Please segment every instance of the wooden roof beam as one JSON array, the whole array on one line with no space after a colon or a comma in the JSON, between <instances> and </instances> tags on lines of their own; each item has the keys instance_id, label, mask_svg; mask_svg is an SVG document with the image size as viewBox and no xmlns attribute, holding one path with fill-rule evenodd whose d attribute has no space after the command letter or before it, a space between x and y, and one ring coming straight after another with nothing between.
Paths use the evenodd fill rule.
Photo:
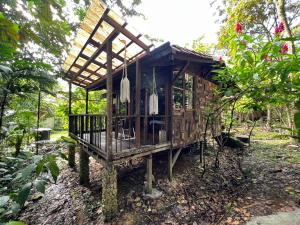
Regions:
<instances>
[{"instance_id":1,"label":"wooden roof beam","mask_svg":"<svg viewBox=\"0 0 300 225\"><path fill-rule=\"evenodd\" d=\"M109 41L112 41L118 36L119 32L117 29L114 29L104 41L98 48L94 53L84 65L80 70L78 73L79 74L81 74L88 66L88 65L98 57L104 49ZM124 23L121 27L124 28L127 24L128 23ZM93 75L92 73L89 77ZM96 69L95 73L97 71Z\"/></svg>"},{"instance_id":2,"label":"wooden roof beam","mask_svg":"<svg viewBox=\"0 0 300 225\"><path fill-rule=\"evenodd\" d=\"M100 26L102 23L104 19L108 14L110 10L111 9L107 8L106 9L103 14L99 21L92 32L90 36L80 51L80 52L77 56L72 65L71 65L66 73L67 74L68 74L73 65L78 59L83 52L86 47L89 43L89 42L97 31Z\"/></svg>"},{"instance_id":3,"label":"wooden roof beam","mask_svg":"<svg viewBox=\"0 0 300 225\"><path fill-rule=\"evenodd\" d=\"M106 69L107 68L105 64L102 63L95 60L94 59L93 63L101 67ZM84 54L82 54L81 57L86 60L89 60L89 56L88 56Z\"/></svg>"},{"instance_id":4,"label":"wooden roof beam","mask_svg":"<svg viewBox=\"0 0 300 225\"><path fill-rule=\"evenodd\" d=\"M108 36L108 37L99 47L93 54L85 63L77 73L77 74L81 74L94 60L98 57L105 47L108 41L109 40L116 37L118 32L116 29Z\"/></svg>"},{"instance_id":5,"label":"wooden roof beam","mask_svg":"<svg viewBox=\"0 0 300 225\"><path fill-rule=\"evenodd\" d=\"M78 78L79 77L84 78L84 80L88 80L92 82L93 82L97 81L90 78L91 77L86 77L82 75L78 75L72 71L71 70L69 74L73 76L69 76L70 78L74 78L75 80L77 76ZM102 76L101 77L99 76L97 77L101 78ZM75 75L76 76L75 79L74 76Z\"/></svg>"},{"instance_id":6,"label":"wooden roof beam","mask_svg":"<svg viewBox=\"0 0 300 225\"><path fill-rule=\"evenodd\" d=\"M112 56L113 58L117 58L119 61L123 62L124 60L125 59L118 54L120 53L116 53L112 52ZM90 42L94 47L98 48L100 47L100 43L92 39ZM104 65L106 69L106 62ZM106 49L103 50L106 52Z\"/></svg>"},{"instance_id":7,"label":"wooden roof beam","mask_svg":"<svg viewBox=\"0 0 300 225\"><path fill-rule=\"evenodd\" d=\"M123 27L125 26L122 26L110 17L107 15L105 15L103 19L113 27L123 34L128 38L138 45L143 49L147 51L149 51L150 47L148 46L143 42L135 36L130 32Z\"/></svg>"}]
</instances>

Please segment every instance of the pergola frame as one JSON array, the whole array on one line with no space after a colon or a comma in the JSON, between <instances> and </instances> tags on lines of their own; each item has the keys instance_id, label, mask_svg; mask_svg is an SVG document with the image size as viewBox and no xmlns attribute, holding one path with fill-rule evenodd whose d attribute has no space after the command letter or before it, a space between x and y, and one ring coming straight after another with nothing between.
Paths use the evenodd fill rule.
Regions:
<instances>
[{"instance_id":1,"label":"pergola frame","mask_svg":"<svg viewBox=\"0 0 300 225\"><path fill-rule=\"evenodd\" d=\"M127 23L120 24L114 19L109 15L110 9L106 8L103 14L94 28L86 42L84 44L79 53L69 68L65 73L64 79L76 85L87 89L95 83L98 83L107 77L108 74L113 72L122 68L124 60L122 55L127 48L134 44L142 49L132 56L127 59L128 63L144 53L148 53L153 45L147 45L140 39L142 36L141 34L135 35L130 31L126 29ZM118 52L111 51L111 60L116 59L122 63L114 68L109 68L108 63L108 54L107 45L112 45L114 41L120 33L130 40L130 41L123 46ZM113 31L109 33L105 40L101 43L97 41L93 38L99 28L103 27L103 23L109 24L113 29ZM90 56L86 55L84 52L88 45L93 46L97 50ZM105 52L107 57L106 62L102 63L95 59L103 52ZM92 70L88 68L92 63L100 67L95 70ZM83 65L79 65L76 61L80 58L86 60ZM99 75L101 69L106 69L106 74ZM87 72L90 74L87 76L83 76L82 73ZM72 71L72 68L76 68L77 72ZM94 79L96 75L97 79Z\"/></svg>"}]
</instances>

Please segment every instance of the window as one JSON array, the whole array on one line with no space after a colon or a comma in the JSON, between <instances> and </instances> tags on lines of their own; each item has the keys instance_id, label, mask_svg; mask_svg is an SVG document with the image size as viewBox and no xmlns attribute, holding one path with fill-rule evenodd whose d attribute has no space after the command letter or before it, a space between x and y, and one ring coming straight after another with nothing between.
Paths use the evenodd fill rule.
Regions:
<instances>
[{"instance_id":1,"label":"window","mask_svg":"<svg viewBox=\"0 0 300 225\"><path fill-rule=\"evenodd\" d=\"M173 90L174 109L181 109L185 107L185 109L193 109L193 87L194 83L193 80L193 76L187 73L183 74L185 75L182 74L177 77L174 83Z\"/></svg>"},{"instance_id":2,"label":"window","mask_svg":"<svg viewBox=\"0 0 300 225\"><path fill-rule=\"evenodd\" d=\"M193 109L193 82L194 84L193 80L193 76L189 74L185 74L185 105L186 109Z\"/></svg>"}]
</instances>

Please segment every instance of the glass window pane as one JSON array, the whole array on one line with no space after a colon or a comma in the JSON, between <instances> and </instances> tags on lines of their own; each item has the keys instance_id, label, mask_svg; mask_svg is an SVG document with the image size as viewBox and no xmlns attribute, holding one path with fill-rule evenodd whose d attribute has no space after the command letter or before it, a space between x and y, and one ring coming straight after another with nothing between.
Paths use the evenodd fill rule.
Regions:
<instances>
[{"instance_id":1,"label":"glass window pane","mask_svg":"<svg viewBox=\"0 0 300 225\"><path fill-rule=\"evenodd\" d=\"M173 89L174 93L173 98L174 104L173 102L174 106L173 104L174 109L182 109L183 107L183 93L185 93L181 90L179 90L175 88Z\"/></svg>"},{"instance_id":2,"label":"glass window pane","mask_svg":"<svg viewBox=\"0 0 300 225\"><path fill-rule=\"evenodd\" d=\"M186 109L193 109L193 92L189 91L184 92L186 93L185 99L185 103Z\"/></svg>"},{"instance_id":3,"label":"glass window pane","mask_svg":"<svg viewBox=\"0 0 300 225\"><path fill-rule=\"evenodd\" d=\"M183 88L183 75L182 74L178 76L177 76L174 83L174 86L179 88Z\"/></svg>"},{"instance_id":4,"label":"glass window pane","mask_svg":"<svg viewBox=\"0 0 300 225\"><path fill-rule=\"evenodd\" d=\"M189 74L185 74L185 89L189 91L192 91L193 89L193 76Z\"/></svg>"}]
</instances>

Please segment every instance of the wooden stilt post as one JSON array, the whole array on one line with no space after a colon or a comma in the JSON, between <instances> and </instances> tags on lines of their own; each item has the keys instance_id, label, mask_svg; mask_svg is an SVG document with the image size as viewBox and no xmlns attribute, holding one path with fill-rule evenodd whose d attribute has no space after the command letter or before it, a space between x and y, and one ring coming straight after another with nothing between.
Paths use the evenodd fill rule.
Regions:
<instances>
[{"instance_id":1,"label":"wooden stilt post","mask_svg":"<svg viewBox=\"0 0 300 225\"><path fill-rule=\"evenodd\" d=\"M80 178L79 182L81 185L88 186L89 184L89 155L84 150L85 146L81 145L80 148L80 169L79 174L80 172Z\"/></svg>"},{"instance_id":2,"label":"wooden stilt post","mask_svg":"<svg viewBox=\"0 0 300 225\"><path fill-rule=\"evenodd\" d=\"M72 84L73 83L69 82L69 86L68 95L69 93L68 105L69 123L69 135L72 128L73 125L74 127L74 120L75 119L71 120L70 116L72 113ZM75 158L75 154L76 144L69 144L68 149L68 163L70 168L74 168L76 167ZM73 129L72 131L74 131Z\"/></svg>"},{"instance_id":3,"label":"wooden stilt post","mask_svg":"<svg viewBox=\"0 0 300 225\"><path fill-rule=\"evenodd\" d=\"M115 168L112 163L107 162L103 169L102 174L102 202L103 208L102 208L104 216L106 221L110 221L117 213L118 209L117 196L117 172Z\"/></svg>"},{"instance_id":4,"label":"wooden stilt post","mask_svg":"<svg viewBox=\"0 0 300 225\"><path fill-rule=\"evenodd\" d=\"M112 133L112 129L113 97L112 72L112 40L108 40L106 47L107 59L107 76L106 80L107 98L107 109L106 132L106 144L107 160L104 166L102 180L102 194L103 212L104 216L107 221L111 220L117 213L118 208L117 199L117 172L113 164Z\"/></svg>"},{"instance_id":5,"label":"wooden stilt post","mask_svg":"<svg viewBox=\"0 0 300 225\"><path fill-rule=\"evenodd\" d=\"M172 164L173 166L172 157L173 159L172 153L172 149L170 149L168 153L168 177L169 181L172 181L173 175L173 168Z\"/></svg>"},{"instance_id":6,"label":"wooden stilt post","mask_svg":"<svg viewBox=\"0 0 300 225\"><path fill-rule=\"evenodd\" d=\"M152 155L151 153L148 157L147 155L147 182L146 186L147 184L146 191L149 194L153 193L152 192Z\"/></svg>"}]
</instances>

